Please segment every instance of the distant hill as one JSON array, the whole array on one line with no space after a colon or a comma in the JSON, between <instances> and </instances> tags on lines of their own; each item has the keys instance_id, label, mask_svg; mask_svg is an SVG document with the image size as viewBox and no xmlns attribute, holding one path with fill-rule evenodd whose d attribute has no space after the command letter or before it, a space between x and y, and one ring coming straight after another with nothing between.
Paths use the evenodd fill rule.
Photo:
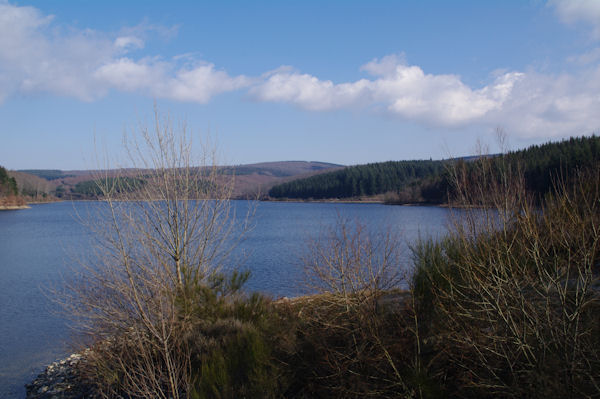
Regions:
<instances>
[{"instance_id":1,"label":"distant hill","mask_svg":"<svg viewBox=\"0 0 600 399\"><path fill-rule=\"evenodd\" d=\"M29 169L24 170L20 170L17 172L22 172L27 174L36 176L49 181L72 176L74 175L68 174L60 170L51 170Z\"/></svg>"},{"instance_id":2,"label":"distant hill","mask_svg":"<svg viewBox=\"0 0 600 399\"><path fill-rule=\"evenodd\" d=\"M282 161L219 167L224 178L234 178L235 183L233 192L234 198L255 198L261 195L265 195L272 186L294 178L311 176L320 173L342 168L345 166L321 162L293 161ZM64 199L93 199L98 197L98 191L95 187L94 178L94 171L88 170L50 170L36 169L34 170L21 170L17 172L11 172L17 179L23 182L23 190L28 193L35 192L42 192ZM112 175L109 170L108 175Z\"/></svg>"},{"instance_id":3,"label":"distant hill","mask_svg":"<svg viewBox=\"0 0 600 399\"><path fill-rule=\"evenodd\" d=\"M408 203L406 202L441 203L447 201L451 186L447 168L452 163L463 162L468 172L472 167L472 163L481 156L471 156L457 159L433 161L393 161L353 166L316 176L294 180L272 187L268 196L277 199L285 198L296 199L344 199L374 196L385 196L389 202ZM535 145L523 150L515 151L504 154L484 155L495 163L497 169L506 165L521 165L527 187L534 195L541 196L550 190L553 180L559 176L567 178L578 168L591 166L600 162L600 138L596 136L572 138L558 142L551 142L541 145Z\"/></svg>"},{"instance_id":4,"label":"distant hill","mask_svg":"<svg viewBox=\"0 0 600 399\"><path fill-rule=\"evenodd\" d=\"M268 162L234 166L222 168L223 173L234 174L237 176L241 176L253 174L273 176L276 177L285 177L294 176L307 173L319 172L343 167L342 165L320 162L294 161L284 161L282 162Z\"/></svg>"},{"instance_id":5,"label":"distant hill","mask_svg":"<svg viewBox=\"0 0 600 399\"><path fill-rule=\"evenodd\" d=\"M327 172L344 168L344 166L330 163L318 162L296 161L282 161L280 162L271 162L242 165L221 168L225 175L235 175L234 197L239 198L254 198L266 196L272 186L294 179L307 177Z\"/></svg>"},{"instance_id":6,"label":"distant hill","mask_svg":"<svg viewBox=\"0 0 600 399\"><path fill-rule=\"evenodd\" d=\"M397 192L414 182L430 177L440 175L445 169L443 161L419 160L417 161L392 161L353 166L339 170L310 177L291 181L275 186L269 191L269 195L274 198L300 198L304 199L347 198L370 196L391 192Z\"/></svg>"}]
</instances>

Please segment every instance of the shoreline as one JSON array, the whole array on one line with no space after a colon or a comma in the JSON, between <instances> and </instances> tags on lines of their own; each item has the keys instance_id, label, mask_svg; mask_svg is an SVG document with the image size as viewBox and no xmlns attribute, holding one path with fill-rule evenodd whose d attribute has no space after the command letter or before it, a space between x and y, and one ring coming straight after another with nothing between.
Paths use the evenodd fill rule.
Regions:
<instances>
[{"instance_id":1,"label":"shoreline","mask_svg":"<svg viewBox=\"0 0 600 399\"><path fill-rule=\"evenodd\" d=\"M386 202L385 200L375 199L259 199L258 202L273 203L311 203L334 204L377 204L393 206L423 206L442 207L446 208L453 207L459 207L455 205L453 206L447 203L428 203L420 202L398 203ZM63 202L104 202L104 200L99 198L97 199L63 199L48 201L36 201L28 202L24 205L18 205L0 206L0 211L5 210L15 210L30 209L32 205L39 205ZM232 198L231 200L247 201L247 198ZM464 208L467 206L462 206L459 208ZM479 206L471 206L475 208Z\"/></svg>"},{"instance_id":2,"label":"shoreline","mask_svg":"<svg viewBox=\"0 0 600 399\"><path fill-rule=\"evenodd\" d=\"M9 205L5 206L4 205L0 206L0 211L19 210L25 209L29 209L32 208L28 205Z\"/></svg>"},{"instance_id":3,"label":"shoreline","mask_svg":"<svg viewBox=\"0 0 600 399\"><path fill-rule=\"evenodd\" d=\"M80 370L82 365L85 366L86 357L92 349L87 348L79 352L75 353L49 364L32 382L25 384L26 392L25 399L79 399L83 398L90 399L97 399L101 398L96 387L90 381L83 378ZM383 292L377 300L377 305L385 307L401 307L409 300L410 291L398 288ZM274 306L298 306L307 305L330 295L332 293L316 293L291 297L281 297L273 300Z\"/></svg>"},{"instance_id":4,"label":"shoreline","mask_svg":"<svg viewBox=\"0 0 600 399\"><path fill-rule=\"evenodd\" d=\"M93 387L90 384L83 382L78 369L80 363L85 359L86 350L82 353L75 353L63 359L54 362L47 366L32 382L25 385L26 391L26 399L49 399L60 398L65 399L94 398L99 397Z\"/></svg>"},{"instance_id":5,"label":"shoreline","mask_svg":"<svg viewBox=\"0 0 600 399\"><path fill-rule=\"evenodd\" d=\"M275 203L330 203L353 204L376 204L389 205L412 206L448 206L447 204L425 203L416 202L414 203L388 203L383 200L375 199L298 199L259 199L258 202ZM30 208L28 205L36 205L63 202L104 202L105 200L101 198L94 199L62 199L51 201L29 202L23 207ZM231 198L232 201L254 201L251 199L241 197L239 198Z\"/></svg>"},{"instance_id":6,"label":"shoreline","mask_svg":"<svg viewBox=\"0 0 600 399\"><path fill-rule=\"evenodd\" d=\"M264 199L259 202L285 203L327 203L338 204L336 203L345 204L377 204L393 206L421 206L444 207L450 207L450 205L446 203L430 203L420 202L398 203L386 202L385 200L371 199L321 199L317 200L303 199Z\"/></svg>"},{"instance_id":7,"label":"shoreline","mask_svg":"<svg viewBox=\"0 0 600 399\"><path fill-rule=\"evenodd\" d=\"M385 204L384 201L376 200L355 200L333 199L310 200L300 199L295 199L275 200L265 199L263 200L258 200L261 202L284 203L336 203L359 204Z\"/></svg>"}]
</instances>

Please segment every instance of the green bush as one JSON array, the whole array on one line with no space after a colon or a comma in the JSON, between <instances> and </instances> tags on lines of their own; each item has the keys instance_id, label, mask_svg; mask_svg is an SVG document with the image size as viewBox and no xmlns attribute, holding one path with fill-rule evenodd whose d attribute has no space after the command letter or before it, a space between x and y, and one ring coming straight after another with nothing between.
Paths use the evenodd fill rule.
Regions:
<instances>
[{"instance_id":1,"label":"green bush","mask_svg":"<svg viewBox=\"0 0 600 399\"><path fill-rule=\"evenodd\" d=\"M184 295L180 303L182 315L188 318L187 324L193 326L185 336L186 344L190 349L192 381L189 396L193 398L249 398L260 397L264 398L279 397L279 392L284 381L279 379L280 370L273 354L274 343L271 338L279 327L275 322L272 305L266 298L258 294L247 295L241 294L241 289L250 274L234 272L229 275L216 275L209 280L210 284L195 286L195 292Z\"/></svg>"}]
</instances>

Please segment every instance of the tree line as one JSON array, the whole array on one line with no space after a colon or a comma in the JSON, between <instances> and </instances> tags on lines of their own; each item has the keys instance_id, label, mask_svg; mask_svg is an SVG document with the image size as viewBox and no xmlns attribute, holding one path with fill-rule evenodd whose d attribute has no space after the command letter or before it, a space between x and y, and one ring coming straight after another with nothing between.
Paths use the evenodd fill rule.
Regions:
<instances>
[{"instance_id":1,"label":"tree line","mask_svg":"<svg viewBox=\"0 0 600 399\"><path fill-rule=\"evenodd\" d=\"M345 198L363 196L369 196L387 192L399 190L413 182L418 181L441 174L444 170L444 161L419 160L417 161L392 161L352 166L347 168L302 179L295 180L275 186L270 190L269 195L275 198L312 198L316 199L331 198Z\"/></svg>"},{"instance_id":2,"label":"tree line","mask_svg":"<svg viewBox=\"0 0 600 399\"><path fill-rule=\"evenodd\" d=\"M142 187L146 184L146 180L141 178L137 178L118 176L120 177L106 177L99 179L88 180L77 183L71 191L72 195L79 196L86 198L95 198L102 197L104 194L102 187L106 186L111 187L115 192L120 193L128 191L140 189Z\"/></svg>"},{"instance_id":3,"label":"tree line","mask_svg":"<svg viewBox=\"0 0 600 399\"><path fill-rule=\"evenodd\" d=\"M269 196L273 198L323 199L328 198L350 198L386 194L386 200L390 202L402 202L445 203L452 199L454 192L452 181L454 177L449 173L449 169L461 170L468 176L467 180L477 180L474 160L479 157L447 160L392 161L353 166L340 170L284 183L273 187L269 192ZM526 149L499 155L484 155L492 158L492 167L498 170L505 168L518 168L523 175L528 191L538 198L549 192L555 179L569 179L576 170L587 167L600 160L600 137L595 136L572 138L562 141L530 146Z\"/></svg>"},{"instance_id":4,"label":"tree line","mask_svg":"<svg viewBox=\"0 0 600 399\"><path fill-rule=\"evenodd\" d=\"M558 142L551 142L541 145L534 145L525 150L513 152L506 155L507 160L512 164L519 162L522 166L526 185L531 192L539 194L547 194L553 186L553 180L561 178L571 178L578 169L588 168L600 160L600 137L594 135L590 137L574 137Z\"/></svg>"},{"instance_id":5,"label":"tree line","mask_svg":"<svg viewBox=\"0 0 600 399\"><path fill-rule=\"evenodd\" d=\"M49 181L56 180L68 177L73 177L73 174L67 174L60 170L55 170L33 169L27 169L18 171L39 177Z\"/></svg>"},{"instance_id":6,"label":"tree line","mask_svg":"<svg viewBox=\"0 0 600 399\"><path fill-rule=\"evenodd\" d=\"M4 197L9 196L16 196L18 193L18 189L16 180L12 177L10 177L7 171L4 167L0 167L0 196Z\"/></svg>"},{"instance_id":7,"label":"tree line","mask_svg":"<svg viewBox=\"0 0 600 399\"><path fill-rule=\"evenodd\" d=\"M19 196L19 190L16 179L10 176L8 172L4 167L0 167L0 207L9 206L20 206L25 205L24 199Z\"/></svg>"}]
</instances>

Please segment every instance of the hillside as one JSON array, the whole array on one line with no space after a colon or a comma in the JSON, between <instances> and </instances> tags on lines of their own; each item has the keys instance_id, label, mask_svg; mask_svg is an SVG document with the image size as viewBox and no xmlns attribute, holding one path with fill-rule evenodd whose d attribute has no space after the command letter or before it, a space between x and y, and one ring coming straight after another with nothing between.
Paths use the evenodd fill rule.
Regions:
<instances>
[{"instance_id":1,"label":"hillside","mask_svg":"<svg viewBox=\"0 0 600 399\"><path fill-rule=\"evenodd\" d=\"M265 194L272 186L295 178L306 177L336 169L342 168L344 166L329 163L298 161L282 161L220 167L224 179L234 178L235 184L233 194L234 198L255 198ZM56 170L41 170L22 170L18 172L12 172L17 179L22 179L24 183L24 191L31 192L41 192L64 199L94 199L98 197L98 193L94 183L94 171L88 170L72 170L68 171ZM109 171L107 175L117 175Z\"/></svg>"},{"instance_id":2,"label":"hillside","mask_svg":"<svg viewBox=\"0 0 600 399\"><path fill-rule=\"evenodd\" d=\"M342 165L320 162L292 161L284 161L280 162L272 162L241 165L223 168L223 173L227 175L235 175L234 197L239 198L253 198L265 196L273 186L293 179L304 178L343 168Z\"/></svg>"},{"instance_id":3,"label":"hillside","mask_svg":"<svg viewBox=\"0 0 600 399\"><path fill-rule=\"evenodd\" d=\"M447 168L451 165L464 165L468 174L472 173L472 161L479 158L471 156L459 159L434 161L393 161L353 166L316 176L293 180L273 187L269 192L270 197L276 199L288 198L293 199L344 199L374 196L385 196L388 202L406 203L442 203L447 201L451 186ZM600 138L596 136L588 137L572 138L558 142L551 142L541 145L535 145L523 150L510 152L504 155L489 156L496 169L509 166L521 168L529 191L539 197L548 192L552 185L552 181L558 177L569 178L577 168L587 167L600 160Z\"/></svg>"},{"instance_id":4,"label":"hillside","mask_svg":"<svg viewBox=\"0 0 600 399\"><path fill-rule=\"evenodd\" d=\"M443 161L423 161L393 161L353 166L340 170L302 179L295 180L273 187L269 192L270 196L276 198L311 198L315 199L334 198L347 198L369 196L391 192L398 192L412 183L430 177L439 175L445 170Z\"/></svg>"},{"instance_id":5,"label":"hillside","mask_svg":"<svg viewBox=\"0 0 600 399\"><path fill-rule=\"evenodd\" d=\"M234 174L237 176L251 175L252 174L265 175L279 177L288 177L307 173L324 171L342 167L342 165L321 162L293 161L285 161L281 162L267 162L243 165L239 165L228 167L222 167L225 174Z\"/></svg>"},{"instance_id":6,"label":"hillside","mask_svg":"<svg viewBox=\"0 0 600 399\"><path fill-rule=\"evenodd\" d=\"M558 142L551 142L541 145L535 145L521 151L510 152L506 157L510 163L520 162L523 166L524 177L528 188L533 192L541 194L547 193L551 188L553 179L559 177L570 178L576 169L590 167L600 160L600 136L594 136L590 137L574 137Z\"/></svg>"},{"instance_id":7,"label":"hillside","mask_svg":"<svg viewBox=\"0 0 600 399\"><path fill-rule=\"evenodd\" d=\"M52 182L45 179L34 174L25 173L25 172L10 171L9 174L17 183L19 194L28 198L34 201L42 201L50 198L54 189Z\"/></svg>"}]
</instances>

